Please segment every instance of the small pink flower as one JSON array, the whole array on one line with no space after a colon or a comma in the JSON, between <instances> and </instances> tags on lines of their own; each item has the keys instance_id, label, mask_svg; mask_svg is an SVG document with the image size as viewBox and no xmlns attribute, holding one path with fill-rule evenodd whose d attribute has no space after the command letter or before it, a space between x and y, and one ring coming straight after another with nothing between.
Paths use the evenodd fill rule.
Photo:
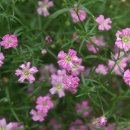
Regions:
<instances>
[{"instance_id":1,"label":"small pink flower","mask_svg":"<svg viewBox=\"0 0 130 130\"><path fill-rule=\"evenodd\" d=\"M84 66L81 65L82 61L82 58L81 60L80 58L78 63L74 63L72 69L71 70L71 74L74 76L76 76L80 74L80 72L84 71Z\"/></svg>"},{"instance_id":2,"label":"small pink flower","mask_svg":"<svg viewBox=\"0 0 130 130\"><path fill-rule=\"evenodd\" d=\"M49 11L48 10L49 8L54 6L53 2L48 0L44 0L42 1L38 1L38 6L37 13L40 15L44 15L46 17L50 15Z\"/></svg>"},{"instance_id":3,"label":"small pink flower","mask_svg":"<svg viewBox=\"0 0 130 130\"><path fill-rule=\"evenodd\" d=\"M47 43L49 44L53 42L52 41L51 35L50 37L49 35L45 37L46 44Z\"/></svg>"},{"instance_id":4,"label":"small pink flower","mask_svg":"<svg viewBox=\"0 0 130 130\"><path fill-rule=\"evenodd\" d=\"M115 123L111 123L113 124L109 124L105 129L106 130L115 130Z\"/></svg>"},{"instance_id":5,"label":"small pink flower","mask_svg":"<svg viewBox=\"0 0 130 130\"><path fill-rule=\"evenodd\" d=\"M112 22L110 18L105 19L103 15L99 15L101 16L97 17L96 21L99 26L98 27L99 30L110 30L111 29L111 25L110 25Z\"/></svg>"},{"instance_id":6,"label":"small pink flower","mask_svg":"<svg viewBox=\"0 0 130 130\"><path fill-rule=\"evenodd\" d=\"M130 86L130 70L128 68L124 73L124 74L123 78L125 83L129 86Z\"/></svg>"},{"instance_id":7,"label":"small pink flower","mask_svg":"<svg viewBox=\"0 0 130 130\"><path fill-rule=\"evenodd\" d=\"M24 126L17 122L12 122L7 125L7 130L25 130Z\"/></svg>"},{"instance_id":8,"label":"small pink flower","mask_svg":"<svg viewBox=\"0 0 130 130\"><path fill-rule=\"evenodd\" d=\"M1 46L4 46L5 49L14 48L16 48L18 45L18 40L16 35L5 34L7 35L3 36L2 41L0 43Z\"/></svg>"},{"instance_id":9,"label":"small pink flower","mask_svg":"<svg viewBox=\"0 0 130 130\"><path fill-rule=\"evenodd\" d=\"M73 33L72 38L72 40L78 43L80 43L80 41L79 37L77 33Z\"/></svg>"},{"instance_id":10,"label":"small pink flower","mask_svg":"<svg viewBox=\"0 0 130 130\"><path fill-rule=\"evenodd\" d=\"M99 48L94 46L93 43L94 44L97 46L103 47L107 44L103 41L103 37L102 36L98 37L93 36L91 39L91 42L92 40L93 44L91 43L89 42L86 43L87 49L95 54L99 51Z\"/></svg>"},{"instance_id":11,"label":"small pink flower","mask_svg":"<svg viewBox=\"0 0 130 130\"><path fill-rule=\"evenodd\" d=\"M104 66L106 65L100 64L99 64L95 70L95 72L102 75L106 75L108 72L108 67Z\"/></svg>"},{"instance_id":12,"label":"small pink flower","mask_svg":"<svg viewBox=\"0 0 130 130\"><path fill-rule=\"evenodd\" d=\"M0 66L1 68L4 62L5 57L4 56L2 52L0 52Z\"/></svg>"},{"instance_id":13,"label":"small pink flower","mask_svg":"<svg viewBox=\"0 0 130 130\"><path fill-rule=\"evenodd\" d=\"M58 55L59 62L58 60L59 67L60 66L68 71L70 71L73 67L74 63L78 63L80 60L77 56L77 52L75 50L71 49L70 49L68 53L63 52L65 51L60 51Z\"/></svg>"},{"instance_id":14,"label":"small pink flower","mask_svg":"<svg viewBox=\"0 0 130 130\"><path fill-rule=\"evenodd\" d=\"M84 125L83 121L79 119L77 119L77 120L71 123L69 129L70 130L86 130L87 129L86 125Z\"/></svg>"},{"instance_id":15,"label":"small pink flower","mask_svg":"<svg viewBox=\"0 0 130 130\"><path fill-rule=\"evenodd\" d=\"M104 127L106 125L107 121L106 117L102 116L100 117L99 117L95 119L93 119L92 125L96 127Z\"/></svg>"},{"instance_id":16,"label":"small pink flower","mask_svg":"<svg viewBox=\"0 0 130 130\"><path fill-rule=\"evenodd\" d=\"M30 83L33 83L35 81L35 77L33 75L38 72L37 68L36 67L32 67L30 68L31 63L29 62L25 63L27 64L23 64L19 67L22 69L17 69L15 74L18 76L20 76L19 80L17 80L21 83L23 83L26 78Z\"/></svg>"},{"instance_id":17,"label":"small pink flower","mask_svg":"<svg viewBox=\"0 0 130 130\"><path fill-rule=\"evenodd\" d=\"M77 90L77 88L79 84L80 79L77 77L73 77L72 75L70 76L66 76L66 79L64 80L65 88L71 92L76 92Z\"/></svg>"},{"instance_id":18,"label":"small pink flower","mask_svg":"<svg viewBox=\"0 0 130 130\"><path fill-rule=\"evenodd\" d=\"M64 96L65 96L64 89L65 89L64 85L65 86L63 82L66 77L66 73L65 70L58 70L57 72L57 76L56 74L52 74L51 77L51 84L52 82L53 87L49 90L51 94L53 94L57 93L59 97L60 98Z\"/></svg>"},{"instance_id":19,"label":"small pink flower","mask_svg":"<svg viewBox=\"0 0 130 130\"><path fill-rule=\"evenodd\" d=\"M46 113L42 113L33 109L32 109L30 113L32 116L32 120L35 121L40 121L41 122L45 120L44 118L46 115Z\"/></svg>"},{"instance_id":20,"label":"small pink flower","mask_svg":"<svg viewBox=\"0 0 130 130\"><path fill-rule=\"evenodd\" d=\"M77 103L76 105L76 109L77 113L81 114L83 117L87 117L90 113L92 109L91 108L89 105L89 102L86 100L82 101L81 103Z\"/></svg>"},{"instance_id":21,"label":"small pink flower","mask_svg":"<svg viewBox=\"0 0 130 130\"><path fill-rule=\"evenodd\" d=\"M115 45L119 48L124 50L125 51L129 51L130 49L130 28L125 28L127 29L122 29L121 31L117 31L116 36L116 40Z\"/></svg>"},{"instance_id":22,"label":"small pink flower","mask_svg":"<svg viewBox=\"0 0 130 130\"><path fill-rule=\"evenodd\" d=\"M114 57L115 60L110 60L108 61L108 65L110 69L113 69L113 71L116 73L114 74L121 75L122 71L123 73L125 68L126 68L127 64L127 57L123 57L123 56L121 53L119 57L118 58L118 54L115 54ZM116 63L115 61L116 59ZM115 68L113 68L113 67L114 67Z\"/></svg>"},{"instance_id":23,"label":"small pink flower","mask_svg":"<svg viewBox=\"0 0 130 130\"><path fill-rule=\"evenodd\" d=\"M86 19L87 15L86 11L83 9L77 7L77 4L75 4L74 7L74 9L71 9L70 12L73 22L76 23L82 21L84 21Z\"/></svg>"},{"instance_id":24,"label":"small pink flower","mask_svg":"<svg viewBox=\"0 0 130 130\"><path fill-rule=\"evenodd\" d=\"M38 97L36 103L37 104L36 107L37 110L42 113L47 113L49 109L53 108L54 105L50 97L51 96L46 95L48 96L41 97L43 96Z\"/></svg>"}]
</instances>

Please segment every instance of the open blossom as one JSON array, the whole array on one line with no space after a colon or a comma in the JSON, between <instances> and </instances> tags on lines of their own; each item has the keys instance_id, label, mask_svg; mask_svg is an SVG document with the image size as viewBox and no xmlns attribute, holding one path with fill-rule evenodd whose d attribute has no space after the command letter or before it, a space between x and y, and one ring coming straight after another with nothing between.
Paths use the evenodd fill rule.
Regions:
<instances>
[{"instance_id":1,"label":"open blossom","mask_svg":"<svg viewBox=\"0 0 130 130\"><path fill-rule=\"evenodd\" d=\"M89 105L89 102L86 100L85 100L81 102L76 104L76 109L77 113L81 114L82 116L87 117L90 113L92 109L91 108Z\"/></svg>"},{"instance_id":2,"label":"open blossom","mask_svg":"<svg viewBox=\"0 0 130 130\"><path fill-rule=\"evenodd\" d=\"M75 93L77 90L77 88L79 84L80 79L77 77L73 77L71 74L70 76L66 76L66 79L64 80L65 88L71 92Z\"/></svg>"},{"instance_id":3,"label":"open blossom","mask_svg":"<svg viewBox=\"0 0 130 130\"><path fill-rule=\"evenodd\" d=\"M5 49L14 48L16 48L18 44L18 40L16 35L5 34L7 35L3 36L2 41L0 43L1 46L4 46Z\"/></svg>"},{"instance_id":4,"label":"open blossom","mask_svg":"<svg viewBox=\"0 0 130 130\"><path fill-rule=\"evenodd\" d=\"M115 45L119 48L124 50L125 51L129 51L130 49L130 28L125 28L127 29L122 29L121 31L117 31L116 36L116 40Z\"/></svg>"},{"instance_id":5,"label":"open blossom","mask_svg":"<svg viewBox=\"0 0 130 130\"><path fill-rule=\"evenodd\" d=\"M37 106L36 104L36 108L39 112L46 113L47 113L49 109L53 108L53 103L49 95L47 95L43 97L42 96L38 97L36 102Z\"/></svg>"},{"instance_id":6,"label":"open blossom","mask_svg":"<svg viewBox=\"0 0 130 130\"><path fill-rule=\"evenodd\" d=\"M50 90L49 90L51 94L53 94L57 93L60 98L64 96L65 96L64 90L65 88L65 86L63 82L66 77L66 71L64 70L59 70L58 69L57 74L52 74L51 77L51 82L53 86Z\"/></svg>"},{"instance_id":7,"label":"open blossom","mask_svg":"<svg viewBox=\"0 0 130 130\"><path fill-rule=\"evenodd\" d=\"M95 72L102 75L106 75L108 72L108 67L104 66L106 65L100 64L99 64L95 70Z\"/></svg>"},{"instance_id":8,"label":"open blossom","mask_svg":"<svg viewBox=\"0 0 130 130\"><path fill-rule=\"evenodd\" d=\"M68 71L70 71L72 68L74 64L74 63L78 63L80 60L77 56L77 52L75 50L71 49L70 48L68 53L63 52L65 51L60 51L58 55L58 60L59 58L58 62L59 66L67 70Z\"/></svg>"},{"instance_id":9,"label":"open blossom","mask_svg":"<svg viewBox=\"0 0 130 130\"><path fill-rule=\"evenodd\" d=\"M2 52L0 52L0 67L3 65L5 57L4 56Z\"/></svg>"},{"instance_id":10,"label":"open blossom","mask_svg":"<svg viewBox=\"0 0 130 130\"><path fill-rule=\"evenodd\" d=\"M124 72L125 67L127 66L127 61L128 61L128 58L123 56L123 54L120 54L120 56L118 56L119 54L116 54L114 55L115 60L110 60L108 61L108 65L110 69L113 69L114 72L115 72L115 74L120 75L122 72ZM116 60L116 61L115 61ZM114 67L114 68L113 68Z\"/></svg>"},{"instance_id":11,"label":"open blossom","mask_svg":"<svg viewBox=\"0 0 130 130\"><path fill-rule=\"evenodd\" d=\"M33 83L35 81L35 77L33 75L38 72L37 68L33 66L34 67L30 67L31 63L29 62L25 63L27 64L23 64L19 67L22 69L17 69L15 74L18 76L20 76L19 80L17 80L21 83L23 83L25 80L26 79L31 83Z\"/></svg>"},{"instance_id":12,"label":"open blossom","mask_svg":"<svg viewBox=\"0 0 130 130\"><path fill-rule=\"evenodd\" d=\"M0 130L18 130L16 129L20 130L24 130L24 126L17 122L10 122L8 125L5 118L2 119L0 119Z\"/></svg>"},{"instance_id":13,"label":"open blossom","mask_svg":"<svg viewBox=\"0 0 130 130\"><path fill-rule=\"evenodd\" d=\"M79 62L73 64L71 71L71 74L74 76L76 76L80 74L80 72L84 71L84 66L81 65L82 61L81 57L80 59L79 57Z\"/></svg>"},{"instance_id":14,"label":"open blossom","mask_svg":"<svg viewBox=\"0 0 130 130\"><path fill-rule=\"evenodd\" d=\"M130 70L128 68L124 73L124 74L123 78L125 83L129 86L130 86Z\"/></svg>"},{"instance_id":15,"label":"open blossom","mask_svg":"<svg viewBox=\"0 0 130 130\"><path fill-rule=\"evenodd\" d=\"M92 43L88 42L86 43L87 49L92 52L96 54L99 50L99 48L94 46L93 44L96 44L94 45L98 46L103 47L107 44L103 41L103 37L102 36L98 37L93 36L91 39L91 40L93 43L92 45Z\"/></svg>"},{"instance_id":16,"label":"open blossom","mask_svg":"<svg viewBox=\"0 0 130 130\"><path fill-rule=\"evenodd\" d=\"M32 116L32 120L35 121L40 121L41 122L45 120L46 119L44 119L47 114L45 113L40 112L33 109L32 109L30 113Z\"/></svg>"},{"instance_id":17,"label":"open blossom","mask_svg":"<svg viewBox=\"0 0 130 130\"><path fill-rule=\"evenodd\" d=\"M53 1L45 0L41 0L43 1L38 1L38 7L37 11L39 15L44 15L46 17L50 15L49 11L48 10L49 8L54 6L54 5Z\"/></svg>"},{"instance_id":18,"label":"open blossom","mask_svg":"<svg viewBox=\"0 0 130 130\"><path fill-rule=\"evenodd\" d=\"M74 6L74 7L75 8L70 10L70 14L74 23L81 22L79 21L84 21L86 19L87 15L86 11L83 9L78 7L76 3Z\"/></svg>"},{"instance_id":19,"label":"open blossom","mask_svg":"<svg viewBox=\"0 0 130 130\"><path fill-rule=\"evenodd\" d=\"M69 130L86 130L87 126L86 128L86 125L84 125L83 121L79 119L76 120L70 124Z\"/></svg>"},{"instance_id":20,"label":"open blossom","mask_svg":"<svg viewBox=\"0 0 130 130\"><path fill-rule=\"evenodd\" d=\"M110 18L105 19L103 15L100 15L100 16L96 18L96 21L98 25L98 29L101 30L110 30L111 28L111 24L112 22Z\"/></svg>"}]
</instances>

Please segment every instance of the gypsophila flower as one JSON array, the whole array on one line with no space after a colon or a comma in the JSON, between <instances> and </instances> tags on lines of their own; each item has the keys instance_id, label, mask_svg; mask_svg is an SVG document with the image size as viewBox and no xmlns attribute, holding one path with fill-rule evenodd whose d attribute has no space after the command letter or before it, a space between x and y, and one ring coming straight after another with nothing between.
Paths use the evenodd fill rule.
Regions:
<instances>
[{"instance_id":1,"label":"gypsophila flower","mask_svg":"<svg viewBox=\"0 0 130 130\"><path fill-rule=\"evenodd\" d=\"M18 45L18 40L16 35L5 34L7 35L3 36L2 41L0 43L1 46L4 46L5 49L14 48L16 48Z\"/></svg>"},{"instance_id":2,"label":"gypsophila flower","mask_svg":"<svg viewBox=\"0 0 130 130\"><path fill-rule=\"evenodd\" d=\"M17 80L21 83L22 83L26 80L25 79L29 81L31 83L33 83L35 80L34 74L38 72L37 68L33 66L34 67L30 67L31 63L29 62L25 63L27 64L23 64L19 67L22 69L17 69L15 74L18 76L20 76L19 80Z\"/></svg>"},{"instance_id":3,"label":"gypsophila flower","mask_svg":"<svg viewBox=\"0 0 130 130\"><path fill-rule=\"evenodd\" d=\"M1 68L4 62L5 57L4 56L2 52L0 52L0 66Z\"/></svg>"},{"instance_id":4,"label":"gypsophila flower","mask_svg":"<svg viewBox=\"0 0 130 130\"><path fill-rule=\"evenodd\" d=\"M105 19L103 15L100 15L100 16L96 18L96 21L98 25L98 29L101 30L110 30L111 28L111 24L112 22L110 18Z\"/></svg>"},{"instance_id":5,"label":"gypsophila flower","mask_svg":"<svg viewBox=\"0 0 130 130\"><path fill-rule=\"evenodd\" d=\"M40 121L41 122L45 120L44 117L45 119L46 113L44 113L37 111L33 109L32 109L30 113L32 116L32 120L35 121Z\"/></svg>"},{"instance_id":6,"label":"gypsophila flower","mask_svg":"<svg viewBox=\"0 0 130 130\"><path fill-rule=\"evenodd\" d=\"M129 86L130 86L130 70L128 68L124 73L124 74L123 78L125 83Z\"/></svg>"},{"instance_id":7,"label":"gypsophila flower","mask_svg":"<svg viewBox=\"0 0 130 130\"><path fill-rule=\"evenodd\" d=\"M76 104L76 109L77 113L78 113L84 117L87 117L90 113L92 109L89 105L89 102L87 100L83 100L82 102Z\"/></svg>"},{"instance_id":8,"label":"gypsophila flower","mask_svg":"<svg viewBox=\"0 0 130 130\"><path fill-rule=\"evenodd\" d=\"M68 71L70 71L72 68L74 64L74 63L78 63L80 60L77 56L77 52L75 50L71 49L69 49L68 53L63 52L65 51L60 51L58 55L58 60L59 58L58 62L59 66L67 70Z\"/></svg>"},{"instance_id":9,"label":"gypsophila flower","mask_svg":"<svg viewBox=\"0 0 130 130\"><path fill-rule=\"evenodd\" d=\"M115 45L119 48L124 50L125 51L129 51L130 49L130 28L125 28L127 29L122 29L121 31L117 31L116 36L116 40Z\"/></svg>"},{"instance_id":10,"label":"gypsophila flower","mask_svg":"<svg viewBox=\"0 0 130 130\"><path fill-rule=\"evenodd\" d=\"M43 97L42 96L38 97L36 102L37 106L36 104L36 108L39 112L46 113L47 113L49 109L53 108L53 106L54 106L52 101L49 95L47 95Z\"/></svg>"},{"instance_id":11,"label":"gypsophila flower","mask_svg":"<svg viewBox=\"0 0 130 130\"><path fill-rule=\"evenodd\" d=\"M65 86L63 82L66 77L66 71L64 70L59 70L58 69L57 74L52 74L51 77L51 82L53 86L53 87L49 90L51 94L53 94L57 93L59 97L60 98L64 96L65 96L64 90L65 88Z\"/></svg>"},{"instance_id":12,"label":"gypsophila flower","mask_svg":"<svg viewBox=\"0 0 130 130\"><path fill-rule=\"evenodd\" d=\"M44 56L47 52L47 50L46 49L42 49L42 55Z\"/></svg>"},{"instance_id":13,"label":"gypsophila flower","mask_svg":"<svg viewBox=\"0 0 130 130\"><path fill-rule=\"evenodd\" d=\"M45 0L41 0L43 1L38 1L38 6L37 13L40 15L44 15L46 17L50 15L49 11L48 10L49 8L54 6L53 1Z\"/></svg>"},{"instance_id":14,"label":"gypsophila flower","mask_svg":"<svg viewBox=\"0 0 130 130\"><path fill-rule=\"evenodd\" d=\"M77 6L79 5L75 4L73 9L70 10L70 14L74 23L81 22L79 21L84 21L86 19L87 15L86 11L83 9Z\"/></svg>"},{"instance_id":15,"label":"gypsophila flower","mask_svg":"<svg viewBox=\"0 0 130 130\"><path fill-rule=\"evenodd\" d=\"M80 79L77 77L73 77L71 74L70 76L66 76L65 81L64 79L65 88L71 92L74 93L77 91L77 88L79 84Z\"/></svg>"},{"instance_id":16,"label":"gypsophila flower","mask_svg":"<svg viewBox=\"0 0 130 130\"><path fill-rule=\"evenodd\" d=\"M99 64L95 70L95 72L102 75L106 75L108 72L108 67L102 64Z\"/></svg>"}]
</instances>

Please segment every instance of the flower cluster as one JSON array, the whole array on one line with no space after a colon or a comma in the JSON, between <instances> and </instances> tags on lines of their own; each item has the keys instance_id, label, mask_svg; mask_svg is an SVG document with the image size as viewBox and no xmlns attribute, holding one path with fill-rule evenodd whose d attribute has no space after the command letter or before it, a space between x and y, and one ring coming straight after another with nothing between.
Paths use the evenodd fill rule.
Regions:
<instances>
[{"instance_id":1,"label":"flower cluster","mask_svg":"<svg viewBox=\"0 0 130 130\"><path fill-rule=\"evenodd\" d=\"M38 97L36 103L36 110L32 109L30 113L32 115L32 119L35 121L40 121L40 122L44 121L44 120L47 115L48 111L54 107L54 105L52 101L50 96L48 95L47 95L43 97L42 96Z\"/></svg>"}]
</instances>

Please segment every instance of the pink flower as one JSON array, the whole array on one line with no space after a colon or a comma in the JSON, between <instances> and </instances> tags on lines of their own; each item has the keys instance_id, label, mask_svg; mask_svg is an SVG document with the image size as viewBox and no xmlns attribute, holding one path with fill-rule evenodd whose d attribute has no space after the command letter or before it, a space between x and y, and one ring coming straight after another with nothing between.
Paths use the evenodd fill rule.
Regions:
<instances>
[{"instance_id":1,"label":"pink flower","mask_svg":"<svg viewBox=\"0 0 130 130\"><path fill-rule=\"evenodd\" d=\"M58 60L58 62L59 66L67 70L68 71L70 71L72 68L74 64L74 63L78 63L80 60L77 56L77 52L75 50L71 49L70 49L68 53L63 52L65 51L60 51L58 55L59 62Z\"/></svg>"},{"instance_id":2,"label":"pink flower","mask_svg":"<svg viewBox=\"0 0 130 130\"><path fill-rule=\"evenodd\" d=\"M24 126L17 122L12 122L7 125L7 130L25 130Z\"/></svg>"},{"instance_id":3,"label":"pink flower","mask_svg":"<svg viewBox=\"0 0 130 130\"><path fill-rule=\"evenodd\" d=\"M115 60L110 60L108 61L108 65L110 69L113 69L114 72L118 75L120 75L121 73L124 72L125 67L127 66L127 57L123 57L123 55L121 53L119 57L118 54L115 54L114 57ZM115 60L116 60L116 61ZM114 68L113 68L114 67Z\"/></svg>"},{"instance_id":4,"label":"pink flower","mask_svg":"<svg viewBox=\"0 0 130 130\"><path fill-rule=\"evenodd\" d=\"M90 113L92 109L91 108L89 105L89 102L86 100L82 101L81 103L77 103L76 105L76 109L77 113L81 114L83 117L87 117Z\"/></svg>"},{"instance_id":5,"label":"pink flower","mask_svg":"<svg viewBox=\"0 0 130 130\"><path fill-rule=\"evenodd\" d=\"M70 76L66 76L66 79L64 80L65 88L71 92L76 92L77 90L78 85L80 80L78 77L73 77L72 75Z\"/></svg>"},{"instance_id":6,"label":"pink flower","mask_svg":"<svg viewBox=\"0 0 130 130\"><path fill-rule=\"evenodd\" d=\"M80 41L79 37L77 33L73 33L72 38L72 40L78 43L80 43Z\"/></svg>"},{"instance_id":7,"label":"pink flower","mask_svg":"<svg viewBox=\"0 0 130 130\"><path fill-rule=\"evenodd\" d=\"M106 75L108 72L108 67L104 66L106 65L100 64L99 64L95 70L95 72L102 75Z\"/></svg>"},{"instance_id":8,"label":"pink flower","mask_svg":"<svg viewBox=\"0 0 130 130\"><path fill-rule=\"evenodd\" d=\"M65 70L58 70L57 72L57 76L56 74L52 74L51 77L51 84L52 82L53 87L49 90L51 94L53 94L57 93L59 97L60 98L64 96L65 96L64 89L65 89L64 85L65 86L63 82L66 77L66 73Z\"/></svg>"},{"instance_id":9,"label":"pink flower","mask_svg":"<svg viewBox=\"0 0 130 130\"><path fill-rule=\"evenodd\" d=\"M130 86L130 70L128 68L124 73L124 74L123 78L125 83L129 86Z\"/></svg>"},{"instance_id":10,"label":"pink flower","mask_svg":"<svg viewBox=\"0 0 130 130\"><path fill-rule=\"evenodd\" d=\"M43 97L42 96L38 97L36 103L37 104L36 107L37 110L42 113L47 113L49 109L53 108L54 105L49 95Z\"/></svg>"},{"instance_id":11,"label":"pink flower","mask_svg":"<svg viewBox=\"0 0 130 130\"><path fill-rule=\"evenodd\" d=\"M4 56L2 52L0 52L0 67L3 65L5 57Z\"/></svg>"},{"instance_id":12,"label":"pink flower","mask_svg":"<svg viewBox=\"0 0 130 130\"><path fill-rule=\"evenodd\" d=\"M82 120L78 119L76 121L72 122L69 128L69 130L86 130L87 128L84 124Z\"/></svg>"},{"instance_id":13,"label":"pink flower","mask_svg":"<svg viewBox=\"0 0 130 130\"><path fill-rule=\"evenodd\" d=\"M74 76L75 76L79 75L81 71L84 71L84 66L81 65L82 61L82 58L81 60L80 58L78 63L74 63L73 66L71 70L71 74Z\"/></svg>"},{"instance_id":14,"label":"pink flower","mask_svg":"<svg viewBox=\"0 0 130 130\"><path fill-rule=\"evenodd\" d=\"M99 117L95 119L94 118L91 125L89 126L93 128L95 127L96 128L104 127L106 125L107 121L106 117L102 116L100 117Z\"/></svg>"},{"instance_id":15,"label":"pink flower","mask_svg":"<svg viewBox=\"0 0 130 130\"><path fill-rule=\"evenodd\" d=\"M50 37L49 35L45 37L46 44L47 43L49 44L53 42L52 41L51 35Z\"/></svg>"},{"instance_id":16,"label":"pink flower","mask_svg":"<svg viewBox=\"0 0 130 130\"><path fill-rule=\"evenodd\" d=\"M75 4L74 7L75 8L70 10L70 14L74 23L81 22L79 21L84 21L86 19L87 15L87 14L85 10L77 7L77 4Z\"/></svg>"},{"instance_id":17,"label":"pink flower","mask_svg":"<svg viewBox=\"0 0 130 130\"><path fill-rule=\"evenodd\" d=\"M48 0L44 0L42 1L38 1L38 6L37 13L40 15L44 15L46 17L50 15L49 11L48 10L49 8L54 6L53 2Z\"/></svg>"},{"instance_id":18,"label":"pink flower","mask_svg":"<svg viewBox=\"0 0 130 130\"><path fill-rule=\"evenodd\" d=\"M116 36L116 40L115 45L119 48L124 50L125 51L129 51L130 49L130 28L125 28L127 29L122 29L121 31L117 31Z\"/></svg>"},{"instance_id":19,"label":"pink flower","mask_svg":"<svg viewBox=\"0 0 130 130\"><path fill-rule=\"evenodd\" d=\"M30 68L31 63L29 62L25 63L27 64L23 64L19 67L22 69L17 69L15 74L18 76L20 76L19 80L17 80L21 83L23 83L26 78L30 83L33 83L35 81L35 77L33 75L38 72L37 68L36 67L32 67Z\"/></svg>"},{"instance_id":20,"label":"pink flower","mask_svg":"<svg viewBox=\"0 0 130 130\"><path fill-rule=\"evenodd\" d=\"M45 120L44 117L45 119L46 113L44 113L37 111L33 109L32 109L30 113L32 116L32 120L35 121L40 121L41 122Z\"/></svg>"},{"instance_id":21,"label":"pink flower","mask_svg":"<svg viewBox=\"0 0 130 130\"><path fill-rule=\"evenodd\" d=\"M18 40L16 35L5 34L7 35L3 36L2 41L0 43L1 46L4 46L5 49L14 48L16 48L18 44Z\"/></svg>"},{"instance_id":22,"label":"pink flower","mask_svg":"<svg viewBox=\"0 0 130 130\"><path fill-rule=\"evenodd\" d=\"M102 36L98 37L93 36L91 39L91 40L93 43L92 45L92 43L88 42L86 43L87 49L92 52L96 54L99 50L99 48L94 46L93 44L96 44L95 45L97 46L104 47L106 43L103 41L103 37Z\"/></svg>"},{"instance_id":23,"label":"pink flower","mask_svg":"<svg viewBox=\"0 0 130 130\"><path fill-rule=\"evenodd\" d=\"M60 123L59 124L55 118L52 118L49 123L49 124L51 127L52 128L54 129L52 130L62 130L62 125Z\"/></svg>"},{"instance_id":24,"label":"pink flower","mask_svg":"<svg viewBox=\"0 0 130 130\"><path fill-rule=\"evenodd\" d=\"M110 124L104 129L107 130L115 130L115 124L113 123L111 124Z\"/></svg>"},{"instance_id":25,"label":"pink flower","mask_svg":"<svg viewBox=\"0 0 130 130\"><path fill-rule=\"evenodd\" d=\"M103 15L100 15L100 16L96 18L96 21L99 26L98 27L99 30L110 30L111 29L111 25L110 25L112 22L110 18L105 19Z\"/></svg>"},{"instance_id":26,"label":"pink flower","mask_svg":"<svg viewBox=\"0 0 130 130\"><path fill-rule=\"evenodd\" d=\"M7 123L5 118L1 119L0 120L0 130L18 130L16 129L20 130L24 130L24 126L17 122L12 122L8 124Z\"/></svg>"}]
</instances>

